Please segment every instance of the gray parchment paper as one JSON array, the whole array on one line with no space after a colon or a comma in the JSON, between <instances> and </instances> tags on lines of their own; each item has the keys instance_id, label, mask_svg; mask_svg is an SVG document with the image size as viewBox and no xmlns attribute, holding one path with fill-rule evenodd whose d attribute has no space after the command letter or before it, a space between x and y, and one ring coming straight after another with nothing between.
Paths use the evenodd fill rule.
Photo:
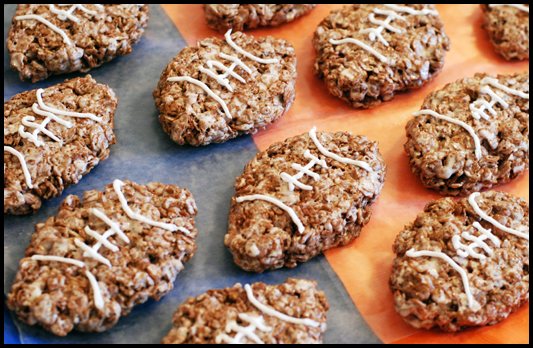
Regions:
<instances>
[{"instance_id":1,"label":"gray parchment paper","mask_svg":"<svg viewBox=\"0 0 533 348\"><path fill-rule=\"evenodd\" d=\"M241 137L223 144L197 148L176 145L164 132L158 121L152 93L166 64L186 45L178 31L159 5L151 5L148 27L141 41L128 56L118 58L90 72L96 80L113 88L120 100L115 118L116 145L111 148L110 158L99 165L78 184L66 190L63 197L70 194L79 195L88 190L95 189L102 190L116 178L130 180L144 184L154 181L188 188L195 197L199 212L195 222L199 235L197 241L198 249L194 257L179 275L173 291L159 302L150 301L134 309L130 315L123 317L113 329L103 334L74 332L65 338L57 337L38 327L30 327L15 320L22 343L159 343L172 327L171 319L175 309L189 297L196 296L210 289L222 288L238 282L243 284L261 281L270 284L280 284L288 277L312 279L317 281L321 290L325 291L331 306L328 316L328 330L325 335L325 343L378 343L379 341L361 317L340 281L322 255L293 269L283 269L259 275L248 273L235 266L230 253L223 244L235 178L241 174L244 166L259 151L250 136ZM4 216L4 294L8 293L26 246L34 230L34 225L56 214L61 198L45 203L39 212L32 216ZM5 41L16 5L4 5L4 101L23 91L47 87L84 74L73 74L57 76L35 84L20 81L17 73L11 70ZM13 334L5 330L4 337Z\"/></svg>"}]
</instances>

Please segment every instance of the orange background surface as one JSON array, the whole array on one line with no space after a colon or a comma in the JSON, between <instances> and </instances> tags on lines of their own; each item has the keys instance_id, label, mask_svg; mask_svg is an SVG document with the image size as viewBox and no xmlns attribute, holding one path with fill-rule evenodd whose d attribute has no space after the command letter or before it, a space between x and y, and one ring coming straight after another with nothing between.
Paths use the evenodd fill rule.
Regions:
<instances>
[{"instance_id":1,"label":"orange background surface","mask_svg":"<svg viewBox=\"0 0 533 348\"><path fill-rule=\"evenodd\" d=\"M358 239L350 245L328 251L326 257L341 279L360 312L379 338L386 343L529 343L529 303L503 322L493 327L473 328L457 334L445 334L438 330L425 331L415 330L404 322L394 309L393 297L387 285L395 255L391 250L394 240L405 224L415 219L428 201L442 197L437 193L425 189L417 178L412 175L402 146L406 142L405 127L413 112L419 111L426 94L460 78L472 76L477 72L499 74L529 71L529 61L516 61L508 62L495 53L482 27L482 12L479 5L437 5L451 43L451 49L447 54L444 69L432 83L417 91L397 95L395 99L370 110L354 109L346 103L329 94L323 82L311 73L316 55L311 41L318 24L334 9L340 8L344 5L318 5L311 13L291 23L275 28L264 28L245 31L250 35L257 37L269 35L287 40L295 47L298 61L298 74L296 100L292 108L274 124L256 134L254 139L260 150L264 150L273 143L308 131L314 125L322 132L349 131L379 141L381 152L388 167L387 179L382 193L374 207L372 219ZM162 5L189 45L195 45L197 40L215 36L223 39L222 34L208 28L201 5L181 5ZM529 172L513 182L496 188L529 199Z\"/></svg>"}]
</instances>

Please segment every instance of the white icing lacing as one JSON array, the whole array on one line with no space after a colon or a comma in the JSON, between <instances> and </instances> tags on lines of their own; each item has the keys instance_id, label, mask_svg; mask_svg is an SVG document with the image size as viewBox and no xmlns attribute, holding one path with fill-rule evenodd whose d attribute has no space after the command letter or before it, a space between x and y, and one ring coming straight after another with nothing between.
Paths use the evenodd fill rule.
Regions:
<instances>
[{"instance_id":1,"label":"white icing lacing","mask_svg":"<svg viewBox=\"0 0 533 348\"><path fill-rule=\"evenodd\" d=\"M482 118L490 121L490 116L485 113L487 109L494 117L497 113L492 107L498 102L504 110L510 105L489 88L488 84L509 94L515 95L525 99L529 99L529 94L518 90L512 89L499 83L497 79L486 77L479 82L485 86L480 89L481 93L487 94L491 97L491 101L488 102L480 97L480 98L469 105L469 107L473 117L478 120ZM475 145L475 154L477 159L481 159L482 155L480 139L475 132L474 128L464 122L445 116L441 115L434 111L430 110L422 110L412 115L417 116L428 114L433 116L464 127L470 134L473 137ZM481 106L478 108L475 106Z\"/></svg>"},{"instance_id":2,"label":"white icing lacing","mask_svg":"<svg viewBox=\"0 0 533 348\"><path fill-rule=\"evenodd\" d=\"M459 125L466 129L470 134L474 140L475 146L475 154L477 159L481 159L482 155L480 139L479 138L472 127L464 122L450 117L439 114L437 112L430 110L421 110L421 111L413 113L413 116L428 115L434 116L434 117L445 120L452 123Z\"/></svg>"},{"instance_id":3,"label":"white icing lacing","mask_svg":"<svg viewBox=\"0 0 533 348\"><path fill-rule=\"evenodd\" d=\"M27 139L35 145L35 146L40 147L45 145L44 141L39 140L39 133L43 133L62 146L64 142L46 128L50 121L55 121L69 128L73 127L73 124L63 119L59 118L56 114L73 117L84 118L89 118L98 122L102 122L102 118L90 113L79 113L56 109L48 106L43 102L42 97L43 89L37 89L36 94L38 103L32 104L32 109L36 114L47 117L41 124L34 123L36 117L28 116L23 117L18 132L21 137ZM4 151L7 151L17 156L20 160L28 187L32 189L33 187L31 179L24 156L19 152L10 147L4 146ZM31 133L24 131L24 126L36 129Z\"/></svg>"},{"instance_id":4,"label":"white icing lacing","mask_svg":"<svg viewBox=\"0 0 533 348\"><path fill-rule=\"evenodd\" d=\"M263 332L268 332L272 331L272 328L265 325L264 320L262 316L257 317L248 315L249 314L241 313L237 315L241 320L251 324L246 327L239 326L235 320L229 320L226 325L225 329L226 333L236 332L237 333L234 338L233 338L226 334L221 334L217 336L215 340L217 344L225 343L230 344L243 344L242 339L247 338L251 340L257 344L265 344L255 333L257 328Z\"/></svg>"},{"instance_id":5,"label":"white icing lacing","mask_svg":"<svg viewBox=\"0 0 533 348\"><path fill-rule=\"evenodd\" d=\"M526 12L529 13L529 7L522 4L489 4L489 7L493 8L495 7L506 6L513 7Z\"/></svg>"},{"instance_id":6,"label":"white icing lacing","mask_svg":"<svg viewBox=\"0 0 533 348\"><path fill-rule=\"evenodd\" d=\"M231 76L243 83L246 84L246 80L236 73L233 70L238 66L250 74L252 74L252 70L237 57L224 54L225 53L219 52L219 57L233 62L232 65L228 68L220 62L215 60L208 60L206 63L209 69L203 67L199 67L199 71L213 78L221 85L227 88L231 92L233 92L233 88L230 84L228 77ZM232 116L227 105L224 100L214 93L205 83L187 76L181 77L171 77L167 79L167 81L174 82L184 81L195 84L204 90L207 94L218 102L222 107L227 118L232 119ZM280 61L277 59L262 59L251 54L245 51L234 43L231 38L232 28L226 32L225 37L227 42L236 52L262 64L272 64ZM212 71L213 67L215 67L226 72L220 76L216 70Z\"/></svg>"},{"instance_id":7,"label":"white icing lacing","mask_svg":"<svg viewBox=\"0 0 533 348\"><path fill-rule=\"evenodd\" d=\"M385 29L395 33L401 34L405 30L392 26L390 23L394 20L406 21L406 19L396 12L404 12L413 15L426 15L430 14L434 15L438 15L438 11L428 9L418 10L405 6L401 6L390 4L384 4L382 5L392 10L384 10L377 8L375 8L368 18L370 22L379 26L376 28L367 28L359 31L360 34L369 34L368 37L371 41L375 41L376 37L383 44L388 47L389 43L385 40L381 33ZM379 58L382 63L389 63L389 59L370 46L359 40L351 38L344 38L346 39L338 40L330 39L329 42L334 45L337 45L347 43L351 43L355 44ZM375 18L375 14L388 16L383 20L379 20Z\"/></svg>"},{"instance_id":8,"label":"white icing lacing","mask_svg":"<svg viewBox=\"0 0 533 348\"><path fill-rule=\"evenodd\" d=\"M49 4L50 11L55 14L59 20L64 21L68 19L74 22L78 22L80 20L72 14L77 8L84 12L92 16L98 12L96 11L88 10L81 4L59 4L58 6L72 6L69 10L65 11L66 10L57 9L53 4ZM71 46L71 42L70 40L64 31L53 24L40 15L31 14L29 15L18 16L13 19L18 20L22 20L33 19L39 21L44 24L57 33L62 37L64 43ZM103 10L105 8L101 5L95 5L99 10Z\"/></svg>"},{"instance_id":9,"label":"white icing lacing","mask_svg":"<svg viewBox=\"0 0 533 348\"><path fill-rule=\"evenodd\" d=\"M299 233L303 233L305 229L301 221L296 214L294 210L286 205L282 202L275 198L269 196L257 194L255 195L243 196L236 198L236 202L240 203L244 201L263 200L272 203L276 205L287 212L288 212L294 223L297 225Z\"/></svg>"},{"instance_id":10,"label":"white icing lacing","mask_svg":"<svg viewBox=\"0 0 533 348\"><path fill-rule=\"evenodd\" d=\"M90 236L97 240L96 244L90 247L78 239L73 240L76 246L84 251L83 257L90 258L102 263L111 268L112 265L110 261L98 253L99 249L103 245L113 252L118 252L120 249L115 245L108 241L108 238L116 234L126 243L130 243L129 239L120 228L118 224L114 222L96 208L92 208L91 212L111 228L102 235L97 232L92 230L89 226L85 226L84 230ZM113 186L123 209L132 220L137 220L150 225L173 231L179 230L187 234L191 232L184 228L169 224L160 223L149 219L139 214L133 212L128 206L125 198L121 191L121 187L125 185L121 180L115 180ZM95 308L102 310L104 306L104 301L97 281L89 270L84 270L93 288ZM54 256L34 255L31 260L44 261L51 261L62 262L72 264L81 268L85 268L86 264L82 261Z\"/></svg>"},{"instance_id":11,"label":"white icing lacing","mask_svg":"<svg viewBox=\"0 0 533 348\"><path fill-rule=\"evenodd\" d=\"M501 247L501 242L490 230L484 229L477 221L472 224L481 234L479 238L464 231L461 235L465 240L474 242L469 245L462 244L460 235L454 235L452 238L453 245L456 250L458 255L463 258L471 257L483 260L487 257L484 255L476 252L474 249L479 248L483 249L490 257L494 252L486 242L484 241L488 239L497 247ZM423 251L417 252L412 249L405 254L409 257L414 257L427 256L441 258L450 264L461 275L470 308L474 310L474 304L472 295L466 271L445 254L440 252ZM477 192L470 195L468 201L478 215L483 219L503 231L525 239L529 241L529 235L509 228L503 225L482 211L479 207L475 199L481 194Z\"/></svg>"}]
</instances>

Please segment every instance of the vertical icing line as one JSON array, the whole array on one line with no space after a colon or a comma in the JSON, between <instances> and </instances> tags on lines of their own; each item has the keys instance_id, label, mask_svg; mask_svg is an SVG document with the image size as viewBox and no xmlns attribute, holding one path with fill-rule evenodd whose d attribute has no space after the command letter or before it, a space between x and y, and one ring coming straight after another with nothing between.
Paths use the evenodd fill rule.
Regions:
<instances>
[{"instance_id":1,"label":"vertical icing line","mask_svg":"<svg viewBox=\"0 0 533 348\"><path fill-rule=\"evenodd\" d=\"M11 147L7 146L4 145L4 152L7 152L6 151L10 153L18 158L21 165L26 182L26 184L28 188L33 189L32 181L31 180L31 176L28 169L27 164L23 155L18 151Z\"/></svg>"},{"instance_id":2,"label":"vertical icing line","mask_svg":"<svg viewBox=\"0 0 533 348\"><path fill-rule=\"evenodd\" d=\"M93 289L95 307L101 311L104 307L104 302L98 283L96 279L93 275L89 270L86 270L85 273L90 282L91 285Z\"/></svg>"},{"instance_id":3,"label":"vertical icing line","mask_svg":"<svg viewBox=\"0 0 533 348\"><path fill-rule=\"evenodd\" d=\"M96 208L92 208L92 213L97 217L103 221L109 226L110 226L113 231L118 234L118 235L124 242L129 243L131 243L130 242L129 238L125 235L117 224L108 218L105 214L101 212L97 209Z\"/></svg>"}]
</instances>

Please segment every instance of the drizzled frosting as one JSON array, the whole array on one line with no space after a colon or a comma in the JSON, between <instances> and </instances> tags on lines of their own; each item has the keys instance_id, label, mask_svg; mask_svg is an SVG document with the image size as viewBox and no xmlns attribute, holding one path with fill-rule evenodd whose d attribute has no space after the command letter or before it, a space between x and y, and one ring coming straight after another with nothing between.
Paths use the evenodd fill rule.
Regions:
<instances>
[{"instance_id":1,"label":"drizzled frosting","mask_svg":"<svg viewBox=\"0 0 533 348\"><path fill-rule=\"evenodd\" d=\"M490 6L491 8L504 6L513 7L525 12L529 13L529 7L522 4L489 4L489 8Z\"/></svg>"},{"instance_id":2,"label":"drizzled frosting","mask_svg":"<svg viewBox=\"0 0 533 348\"><path fill-rule=\"evenodd\" d=\"M391 10L383 10L376 7L369 16L368 19L371 23L379 26L376 28L367 28L359 31L360 34L368 34L369 41L375 41L377 39L387 47L389 47L389 43L384 38L381 33L385 29L398 34L404 33L403 29L395 27L390 24L393 20L407 21L399 12L403 12L412 15L426 15L430 14L434 15L438 15L438 11L429 9L417 10L406 6L402 6L391 4L382 4ZM359 40L352 38L346 38L341 40L330 39L329 42L334 45L349 43L355 44L379 58L382 63L390 63L389 59L370 46ZM388 16L383 20L375 19L375 15Z\"/></svg>"},{"instance_id":3,"label":"drizzled frosting","mask_svg":"<svg viewBox=\"0 0 533 348\"><path fill-rule=\"evenodd\" d=\"M263 332L271 332L273 328L266 326L264 322L263 316L254 316L244 313L239 313L238 317L243 321L251 324L246 327L239 326L235 320L229 320L226 325L225 333L236 332L234 339L226 334L219 334L215 339L216 343L219 344L223 342L230 344L243 344L242 338L247 338L258 344L264 344L264 342L259 338L255 332L258 329ZM263 304L254 297L253 291L250 285L246 284L244 288L246 292L249 301L264 314L268 315L293 324L309 326L315 328L320 327L320 323L307 318L304 319L294 318L279 312L270 307Z\"/></svg>"},{"instance_id":4,"label":"drizzled frosting","mask_svg":"<svg viewBox=\"0 0 533 348\"><path fill-rule=\"evenodd\" d=\"M228 68L220 62L215 60L208 60L206 63L209 69L203 67L199 67L199 71L213 78L221 85L225 87L232 93L233 89L230 84L228 79L229 75L246 85L246 80L233 71L238 66L240 67L249 74L252 74L252 70L243 62L238 57L227 55L221 52L220 51L219 57L233 62L231 66ZM170 82L175 82L184 81L195 84L204 90L207 94L221 105L227 118L232 120L232 116L227 105L224 100L214 93L205 83L187 76L182 76L178 77L171 77L166 80ZM232 41L231 36L232 28L226 32L225 37L226 41L236 52L241 54L248 58L263 64L272 64L280 61L277 59L262 59L247 52ZM226 72L221 75L211 70L214 66L215 67Z\"/></svg>"},{"instance_id":5,"label":"drizzled frosting","mask_svg":"<svg viewBox=\"0 0 533 348\"><path fill-rule=\"evenodd\" d=\"M90 247L78 239L73 240L76 246L84 251L83 257L91 258L111 268L112 266L111 262L100 254L98 252L101 246L106 246L111 252L117 252L121 249L107 240L115 234L126 243L130 244L130 239L126 236L117 223L113 221L96 208L92 208L90 212L108 225L111 228L102 235L86 226L84 229L87 234L97 240L96 244ZM121 191L121 187L125 185L121 180L115 180L113 186L123 209L129 218L154 226L173 231L179 230L187 234L191 232L184 228L169 224L160 223L149 219L139 214L135 213L129 208L126 200ZM104 307L104 301L97 281L90 271L86 269L85 273L89 280L93 290L95 307L101 311ZM73 259L54 256L42 255L33 255L31 260L42 261L52 261L72 264L81 268L86 268L85 262Z\"/></svg>"},{"instance_id":6,"label":"drizzled frosting","mask_svg":"<svg viewBox=\"0 0 533 348\"><path fill-rule=\"evenodd\" d=\"M486 252L491 257L493 253L491 247L484 241L489 240L497 247L501 247L501 241L489 230L485 229L476 221L471 225L480 232L481 236L477 237L466 232L462 232L461 236L455 234L452 238L452 243L459 257L466 258L470 256L481 260L485 260L486 256L473 250L479 248ZM406 252L406 256L414 258L425 256L440 258L450 264L461 276L470 309L474 309L474 301L468 278L466 271L462 268L451 258L447 255L441 252L431 251L416 251L414 248ZM468 201L476 213L484 220L503 231L524 239L529 240L529 235L525 233L512 229L501 224L481 210L475 199L481 195L477 192L470 195ZM469 245L461 243L461 237L468 241L474 242Z\"/></svg>"}]
</instances>

